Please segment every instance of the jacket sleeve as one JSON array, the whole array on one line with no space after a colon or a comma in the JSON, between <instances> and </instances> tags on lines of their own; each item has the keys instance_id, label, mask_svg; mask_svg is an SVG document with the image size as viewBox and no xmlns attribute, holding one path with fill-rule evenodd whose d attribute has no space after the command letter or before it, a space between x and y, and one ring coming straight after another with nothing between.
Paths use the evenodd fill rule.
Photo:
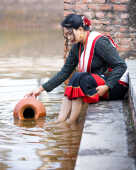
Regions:
<instances>
[{"instance_id":1,"label":"jacket sleeve","mask_svg":"<svg viewBox=\"0 0 136 170\"><path fill-rule=\"evenodd\" d=\"M125 61L120 57L116 49L112 44L110 40L106 37L101 37L100 40L97 41L96 50L96 54L103 58L107 65L112 68L112 72L110 72L110 73L107 79L106 80L106 84L110 87L108 88L113 88L116 84L118 80L119 80L126 70L127 68Z\"/></svg>"},{"instance_id":2,"label":"jacket sleeve","mask_svg":"<svg viewBox=\"0 0 136 170\"><path fill-rule=\"evenodd\" d=\"M78 63L77 49L77 45L75 45L77 44L73 45L70 51L65 63L60 71L53 77L47 82L42 85L43 88L48 92L49 92L65 81L70 75L74 70L76 67Z\"/></svg>"}]
</instances>

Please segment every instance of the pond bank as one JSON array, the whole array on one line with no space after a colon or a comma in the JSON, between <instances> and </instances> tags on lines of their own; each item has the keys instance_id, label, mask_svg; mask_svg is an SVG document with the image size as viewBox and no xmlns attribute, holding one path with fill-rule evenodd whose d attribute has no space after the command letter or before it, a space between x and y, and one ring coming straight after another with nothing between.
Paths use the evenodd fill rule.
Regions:
<instances>
[{"instance_id":1,"label":"pond bank","mask_svg":"<svg viewBox=\"0 0 136 170\"><path fill-rule=\"evenodd\" d=\"M135 155L133 149L133 154L131 153L132 147L129 145L133 145L129 142L131 140L132 136L129 134L127 125L125 122L127 118L127 112L124 108L125 102L120 100L118 101L103 101L97 104L89 105L86 116L80 146L76 163L75 170L100 170L98 169L107 170L107 169L114 170L136 170L135 161ZM128 113L133 115L129 117L133 118L134 126L136 121L135 113L136 103L136 75L135 71L136 65L136 60L128 60L127 62L129 70L129 80L130 84L129 91L129 99L131 99L131 112ZM131 131L133 133L133 138L135 138L135 133ZM135 146L135 142L133 139L133 144Z\"/></svg>"}]
</instances>

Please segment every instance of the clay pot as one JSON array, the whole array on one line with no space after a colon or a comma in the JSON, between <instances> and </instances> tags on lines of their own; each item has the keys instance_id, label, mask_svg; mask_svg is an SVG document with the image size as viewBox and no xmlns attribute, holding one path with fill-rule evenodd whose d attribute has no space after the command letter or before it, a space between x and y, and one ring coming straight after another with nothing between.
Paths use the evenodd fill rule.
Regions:
<instances>
[{"instance_id":1,"label":"clay pot","mask_svg":"<svg viewBox=\"0 0 136 170\"><path fill-rule=\"evenodd\" d=\"M44 105L38 100L34 97L26 97L28 98L24 98L17 103L14 110L14 117L19 119L20 120L24 120L33 119L37 120L38 118L42 116L46 116L46 111Z\"/></svg>"}]
</instances>

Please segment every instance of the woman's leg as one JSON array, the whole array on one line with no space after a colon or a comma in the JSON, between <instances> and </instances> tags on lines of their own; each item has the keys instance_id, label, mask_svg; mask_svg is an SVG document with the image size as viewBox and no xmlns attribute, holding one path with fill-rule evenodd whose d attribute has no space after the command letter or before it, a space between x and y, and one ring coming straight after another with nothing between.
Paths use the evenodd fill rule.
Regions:
<instances>
[{"instance_id":1,"label":"woman's leg","mask_svg":"<svg viewBox=\"0 0 136 170\"><path fill-rule=\"evenodd\" d=\"M67 120L68 123L72 123L76 121L80 113L82 106L82 100L83 99L80 98L72 100L72 108L70 116Z\"/></svg>"},{"instance_id":2,"label":"woman's leg","mask_svg":"<svg viewBox=\"0 0 136 170\"><path fill-rule=\"evenodd\" d=\"M61 122L66 120L71 110L72 106L72 100L70 100L66 97L65 96L62 102L60 112L58 117L57 122Z\"/></svg>"}]
</instances>

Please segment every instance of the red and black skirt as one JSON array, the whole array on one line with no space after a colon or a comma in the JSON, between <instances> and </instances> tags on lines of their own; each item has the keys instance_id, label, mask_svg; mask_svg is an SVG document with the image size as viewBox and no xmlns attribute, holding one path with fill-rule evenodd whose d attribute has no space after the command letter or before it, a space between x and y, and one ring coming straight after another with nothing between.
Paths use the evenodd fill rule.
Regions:
<instances>
[{"instance_id":1,"label":"red and black skirt","mask_svg":"<svg viewBox=\"0 0 136 170\"><path fill-rule=\"evenodd\" d=\"M104 85L105 83L104 79L99 76L96 74L90 74L86 72L75 72L69 82L68 86L66 87L64 95L68 97L70 99L82 98L84 102L89 103L97 103L99 100L99 96L96 89L97 86Z\"/></svg>"},{"instance_id":2,"label":"red and black skirt","mask_svg":"<svg viewBox=\"0 0 136 170\"><path fill-rule=\"evenodd\" d=\"M104 85L105 83L106 77L104 78L96 74L90 74L86 72L75 72L69 82L68 86L66 87L64 95L68 97L70 99L82 98L85 103L97 103L100 99L109 100L114 100L123 99L125 95L128 90L128 84L127 84L123 82L123 83L119 80L115 86L114 88L110 89L109 90L104 96L100 97L99 96L96 89L97 86Z\"/></svg>"}]
</instances>

